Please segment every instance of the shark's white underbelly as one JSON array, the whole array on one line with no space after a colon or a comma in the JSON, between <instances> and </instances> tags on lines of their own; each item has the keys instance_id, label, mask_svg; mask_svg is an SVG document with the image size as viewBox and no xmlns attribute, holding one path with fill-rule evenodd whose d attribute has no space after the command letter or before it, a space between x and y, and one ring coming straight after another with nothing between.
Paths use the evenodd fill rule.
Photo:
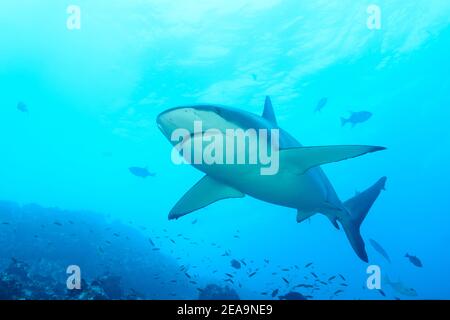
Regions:
<instances>
[{"instance_id":1,"label":"shark's white underbelly","mask_svg":"<svg viewBox=\"0 0 450 320\"><path fill-rule=\"evenodd\" d=\"M181 146L186 147L191 152L182 155L196 168L219 181L238 190L243 193L263 201L308 212L320 212L324 207L328 207L330 202L338 201L334 191L326 177L319 167L311 169L301 175L294 163L277 163L278 169L275 174L264 174L264 170L275 164L261 165L261 154L267 154L267 149L264 153L260 148L260 142L259 138L255 144L244 144L244 150L237 147L238 143L233 143L233 149L227 151L227 143L213 145L220 163L207 164L204 160L196 163L191 156L200 150L204 159L204 153L212 143L205 139L204 135L192 135L182 142ZM301 146L298 142L282 130L281 139L279 143L281 148L297 148ZM226 128L234 127L232 123L226 123L220 131L214 135L215 139L225 142L227 138L223 133ZM242 158L248 161L241 163L234 161L228 162L226 156L229 151L234 155L246 155ZM249 164L249 159L257 159L253 164ZM281 161L279 155L276 162ZM237 160L237 156L231 159Z\"/></svg>"},{"instance_id":2,"label":"shark's white underbelly","mask_svg":"<svg viewBox=\"0 0 450 320\"><path fill-rule=\"evenodd\" d=\"M302 175L295 174L290 172L280 172L275 175L261 175L259 170L246 170L246 166L241 167L221 165L214 166L195 166L200 170L212 177L248 195L263 201L279 205L306 211L315 211L321 209L327 200L328 191L320 176L314 169L309 171Z\"/></svg>"}]
</instances>

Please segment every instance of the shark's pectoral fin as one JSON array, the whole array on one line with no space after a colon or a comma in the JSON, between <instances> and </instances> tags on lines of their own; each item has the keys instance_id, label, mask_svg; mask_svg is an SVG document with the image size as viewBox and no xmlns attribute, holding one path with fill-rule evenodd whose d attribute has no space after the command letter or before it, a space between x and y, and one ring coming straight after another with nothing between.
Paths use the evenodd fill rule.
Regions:
<instances>
[{"instance_id":1,"label":"shark's pectoral fin","mask_svg":"<svg viewBox=\"0 0 450 320\"><path fill-rule=\"evenodd\" d=\"M245 196L243 193L206 175L185 194L172 209L169 214L169 220L177 219L192 212L207 206L219 200L230 198L240 198Z\"/></svg>"},{"instance_id":2,"label":"shark's pectoral fin","mask_svg":"<svg viewBox=\"0 0 450 320\"><path fill-rule=\"evenodd\" d=\"M311 168L325 164L344 160L360 156L369 153L384 150L385 147L357 145L339 145L337 146L302 147L299 148L285 149L280 150L280 166L287 164L291 164L301 175Z\"/></svg>"},{"instance_id":3,"label":"shark's pectoral fin","mask_svg":"<svg viewBox=\"0 0 450 320\"><path fill-rule=\"evenodd\" d=\"M308 219L314 215L316 213L314 212L306 212L298 210L297 213L297 217L296 219L297 223L300 223Z\"/></svg>"}]
</instances>

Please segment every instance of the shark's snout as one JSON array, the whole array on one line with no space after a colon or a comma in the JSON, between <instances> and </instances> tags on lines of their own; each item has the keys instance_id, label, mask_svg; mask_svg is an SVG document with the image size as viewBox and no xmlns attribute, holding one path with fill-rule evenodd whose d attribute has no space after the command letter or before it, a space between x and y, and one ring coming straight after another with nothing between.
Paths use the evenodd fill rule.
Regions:
<instances>
[{"instance_id":1,"label":"shark's snout","mask_svg":"<svg viewBox=\"0 0 450 320\"><path fill-rule=\"evenodd\" d=\"M156 121L157 125L161 132L165 135L169 135L176 125L173 112L169 110L166 111L161 113L157 116L157 117Z\"/></svg>"},{"instance_id":2,"label":"shark's snout","mask_svg":"<svg viewBox=\"0 0 450 320\"><path fill-rule=\"evenodd\" d=\"M191 107L176 107L165 111L158 115L156 121L159 128L165 136L169 138L175 130L180 129L184 129L189 131L193 131L194 124L198 117L196 111Z\"/></svg>"}]
</instances>

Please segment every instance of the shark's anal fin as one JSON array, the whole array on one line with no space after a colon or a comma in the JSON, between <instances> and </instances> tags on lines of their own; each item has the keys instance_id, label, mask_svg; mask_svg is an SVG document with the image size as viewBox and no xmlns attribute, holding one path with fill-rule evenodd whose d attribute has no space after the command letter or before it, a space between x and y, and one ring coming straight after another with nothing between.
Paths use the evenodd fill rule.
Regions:
<instances>
[{"instance_id":1,"label":"shark's anal fin","mask_svg":"<svg viewBox=\"0 0 450 320\"><path fill-rule=\"evenodd\" d=\"M172 209L169 214L169 220L177 219L192 212L205 207L219 200L230 198L240 198L245 196L243 193L206 175L183 196Z\"/></svg>"},{"instance_id":2,"label":"shark's anal fin","mask_svg":"<svg viewBox=\"0 0 450 320\"><path fill-rule=\"evenodd\" d=\"M337 218L333 218L331 219L330 217L330 221L334 227L338 230L340 230L340 227L338 223L337 222Z\"/></svg>"},{"instance_id":3,"label":"shark's anal fin","mask_svg":"<svg viewBox=\"0 0 450 320\"><path fill-rule=\"evenodd\" d=\"M280 167L284 164L289 164L298 170L298 174L303 174L308 170L314 167L329 163L336 162L360 156L368 153L385 150L385 147L357 145L339 145L335 146L304 147L285 149L280 150Z\"/></svg>"},{"instance_id":4,"label":"shark's anal fin","mask_svg":"<svg viewBox=\"0 0 450 320\"><path fill-rule=\"evenodd\" d=\"M276 118L272 104L271 100L269 96L267 96L265 102L264 109L262 117L269 121L274 125L277 126L277 122Z\"/></svg>"}]
</instances>

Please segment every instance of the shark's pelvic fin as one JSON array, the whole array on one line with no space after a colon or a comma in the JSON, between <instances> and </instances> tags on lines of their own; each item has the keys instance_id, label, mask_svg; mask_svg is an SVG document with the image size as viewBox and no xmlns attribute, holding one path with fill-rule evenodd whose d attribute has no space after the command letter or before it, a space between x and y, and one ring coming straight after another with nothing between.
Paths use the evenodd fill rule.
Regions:
<instances>
[{"instance_id":1,"label":"shark's pelvic fin","mask_svg":"<svg viewBox=\"0 0 450 320\"><path fill-rule=\"evenodd\" d=\"M308 170L314 167L329 163L340 161L360 156L369 153L384 150L385 147L357 145L340 145L336 146L303 147L280 150L280 166L286 163L292 164L298 171L298 174L303 174Z\"/></svg>"},{"instance_id":2,"label":"shark's pelvic fin","mask_svg":"<svg viewBox=\"0 0 450 320\"><path fill-rule=\"evenodd\" d=\"M370 209L382 190L385 190L385 185L387 178L383 177L377 181L374 185L345 202L344 206L348 211L350 215L350 218L345 220L341 219L340 221L347 236L352 246L356 253L363 261L368 262L368 258L364 241L361 236L360 231L360 226L367 215Z\"/></svg>"},{"instance_id":3,"label":"shark's pelvic fin","mask_svg":"<svg viewBox=\"0 0 450 320\"><path fill-rule=\"evenodd\" d=\"M216 180L210 176L206 175L185 194L172 209L169 214L169 220L177 219L192 212L207 206L219 200L230 198L240 198L245 196L244 194L237 190Z\"/></svg>"},{"instance_id":4,"label":"shark's pelvic fin","mask_svg":"<svg viewBox=\"0 0 450 320\"><path fill-rule=\"evenodd\" d=\"M308 219L314 215L316 213L314 212L306 212L298 210L297 213L297 219L296 217L297 223L300 223Z\"/></svg>"},{"instance_id":5,"label":"shark's pelvic fin","mask_svg":"<svg viewBox=\"0 0 450 320\"><path fill-rule=\"evenodd\" d=\"M271 100L269 96L267 96L265 102L264 109L262 117L269 121L276 126L277 126L277 122L276 118L272 104Z\"/></svg>"}]
</instances>

